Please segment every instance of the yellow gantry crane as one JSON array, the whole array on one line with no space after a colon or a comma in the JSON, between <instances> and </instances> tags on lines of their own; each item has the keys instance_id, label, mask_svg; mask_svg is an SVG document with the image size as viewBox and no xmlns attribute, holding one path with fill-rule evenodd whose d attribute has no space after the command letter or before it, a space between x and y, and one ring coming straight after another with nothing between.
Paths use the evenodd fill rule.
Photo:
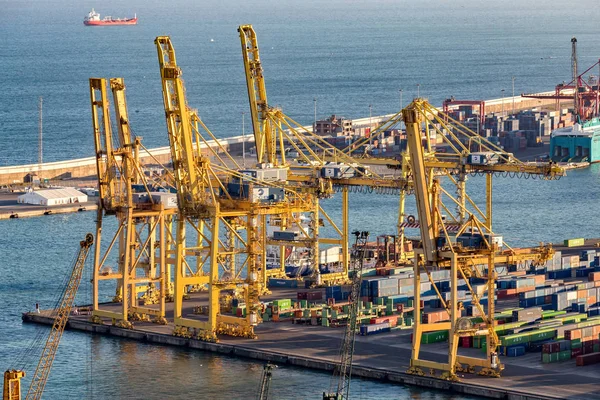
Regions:
<instances>
[{"instance_id":1,"label":"yellow gantry crane","mask_svg":"<svg viewBox=\"0 0 600 400\"><path fill-rule=\"evenodd\" d=\"M270 215L284 216L290 220L311 201L285 188L286 169L266 167L253 169L242 169L226 150L219 146L218 141L200 119L197 112L188 106L183 82L170 37L160 36L155 39L161 73L165 113L178 201L178 210L175 258L174 287L174 318L176 335L191 336L204 340L216 340L217 333L254 337L254 327L259 321L260 297L263 287L259 274L266 270L266 218ZM195 307L202 315L196 315L182 304L190 290L199 285L208 288L208 306ZM238 291L248 310L245 317L226 315L222 301L227 293ZM215 141L210 145L207 136Z\"/></svg>"},{"instance_id":2,"label":"yellow gantry crane","mask_svg":"<svg viewBox=\"0 0 600 400\"><path fill-rule=\"evenodd\" d=\"M92 108L92 118L96 155L100 202L97 214L97 238L94 257L93 280L93 317L95 322L102 323L102 318L110 318L114 324L128 328L132 326L130 320L151 319L165 325L165 302L171 296L170 281L170 270L173 263L171 254L173 250L172 223L177 210L176 195L169 192L169 185L161 180L152 180L147 176L140 161L140 153L143 148L140 137L132 138L125 96L125 86L122 78L110 78L110 86L113 96L117 130L116 135L111 124L110 109L107 89L108 83L105 78L90 78L90 96ZM120 307L100 304L100 286L112 281L116 287L115 302L120 303ZM102 245L104 221L104 215L116 215L117 229L104 250Z\"/></svg>"},{"instance_id":3,"label":"yellow gantry crane","mask_svg":"<svg viewBox=\"0 0 600 400\"><path fill-rule=\"evenodd\" d=\"M256 34L251 25L240 25L238 31L240 36L256 150L258 166L267 163L275 167L288 170L286 184L294 190L300 191L315 204L301 213L308 215L314 228L313 235L309 236L302 235L302 240L309 243L309 247L318 282L325 283L348 281L349 241L348 219L349 213L349 191L360 189L382 193L397 193L408 184L407 175L384 177L372 172L355 158L337 149L284 114L281 109L268 105L266 87ZM320 253L320 244L328 246L333 245L341 246L341 256L342 272L319 275ZM342 221L337 224L320 206L320 200L330 198L337 189L341 194ZM293 165L285 158L285 146L294 149L298 154L298 159L304 162L306 166ZM321 222L330 224L337 236L333 238L319 237L319 226ZM281 274L284 262L282 255L281 269L272 270L271 274ZM266 244L273 245L285 245L269 238ZM291 241L286 245L300 245ZM282 247L280 254L284 252Z\"/></svg>"},{"instance_id":4,"label":"yellow gantry crane","mask_svg":"<svg viewBox=\"0 0 600 400\"><path fill-rule=\"evenodd\" d=\"M35 371L29 388L26 395L26 400L37 400L41 398L63 333L74 303L76 294L80 284L86 260L94 240L93 235L89 232L83 241L80 242L80 247L76 256L67 285L61 296L58 308L54 312L54 321ZM25 376L25 372L21 370L7 370L4 375L3 400L21 400L21 379Z\"/></svg>"},{"instance_id":5,"label":"yellow gantry crane","mask_svg":"<svg viewBox=\"0 0 600 400\"><path fill-rule=\"evenodd\" d=\"M551 246L530 250L503 249L504 241L492 231L492 177L496 174L504 174L524 176L536 176L546 179L556 179L564 174L563 169L552 164L524 164L454 121L452 125L447 123L448 119L422 99L415 99L402 113L406 127L408 151L413 188L416 199L422 246L415 249L414 268L414 325L413 346L410 373L423 374L423 368L443 371L443 378L456 379L456 371L474 372L477 366L481 374L498 376L503 368L496 351L499 344L494 328L496 265L526 261L545 262L554 254ZM420 303L420 289L423 275L429 281L449 315L450 322L422 323L420 317L423 310ZM448 360L442 363L421 358L420 351L421 337L423 332L449 330ZM458 279L463 279L471 293L472 304L476 306L485 324L484 328L472 327L470 319L461 317L462 302L457 298ZM468 357L458 354L458 341L460 336L487 336L487 358ZM483 212L466 192L465 178L466 174L485 174L486 203ZM437 154L423 148L423 130L429 138L429 127L434 127L454 151L447 154ZM450 269L450 301L445 301L431 274L437 269ZM468 282L472 276L486 278L487 307L482 307L481 298ZM449 177L451 187L457 188L455 196L441 182L442 177ZM458 228L452 232L448 230L449 222ZM479 151L471 151L475 146Z\"/></svg>"}]
</instances>

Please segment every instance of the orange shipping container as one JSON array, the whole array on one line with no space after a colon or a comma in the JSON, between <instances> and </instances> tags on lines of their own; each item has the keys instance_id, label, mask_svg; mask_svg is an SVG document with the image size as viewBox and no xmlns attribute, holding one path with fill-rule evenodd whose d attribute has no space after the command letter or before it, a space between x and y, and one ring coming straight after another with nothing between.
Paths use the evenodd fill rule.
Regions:
<instances>
[{"instance_id":1,"label":"orange shipping container","mask_svg":"<svg viewBox=\"0 0 600 400\"><path fill-rule=\"evenodd\" d=\"M566 330L565 333L565 339L568 340L577 339L581 339L581 329L574 329L570 330Z\"/></svg>"},{"instance_id":2,"label":"orange shipping container","mask_svg":"<svg viewBox=\"0 0 600 400\"><path fill-rule=\"evenodd\" d=\"M536 286L538 286L544 283L545 283L545 275L534 275L534 279Z\"/></svg>"}]
</instances>

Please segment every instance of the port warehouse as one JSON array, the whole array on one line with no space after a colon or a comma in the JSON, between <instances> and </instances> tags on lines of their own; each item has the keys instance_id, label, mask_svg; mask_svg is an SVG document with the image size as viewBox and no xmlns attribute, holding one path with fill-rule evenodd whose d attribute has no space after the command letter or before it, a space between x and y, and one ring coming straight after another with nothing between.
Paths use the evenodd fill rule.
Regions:
<instances>
[{"instance_id":1,"label":"port warehouse","mask_svg":"<svg viewBox=\"0 0 600 400\"><path fill-rule=\"evenodd\" d=\"M87 157L79 159L12 166L6 166L0 167L0 185L7 185L25 182L27 174L36 174L48 179L61 179L78 178L96 175L95 157ZM521 117L515 122L515 118L507 118L499 113L512 110L513 101L515 105L515 110L540 107L554 104L554 100L537 100L524 98L516 96L485 101L486 111L499 114L494 118L490 118L486 129L481 132L492 137L500 131L505 130L518 132L508 134L509 138L522 136L518 131L520 119L533 118L533 122L520 122L522 130L532 130L541 128L533 124L539 124L541 113L537 112L523 114L528 116ZM141 161L146 164L157 162L165 164L170 163L170 150L168 146L146 150L142 149L140 155ZM242 152L243 141L252 145L254 137L250 134L245 136L236 136L219 139L219 143L226 151L235 152ZM367 132L370 124L374 126L390 118L392 114L356 119L352 120L352 124L363 135ZM517 140L499 144L508 144L507 151L515 151L523 145ZM467 118L471 113L458 110L456 117L460 120ZM208 140L206 146L217 147L217 143L213 140ZM465 122L467 127L474 128L473 122ZM548 128L542 127L545 135L549 134ZM539 94L550 94L554 92L543 92ZM306 129L312 129L308 125ZM548 127L552 126L547 122Z\"/></svg>"}]
</instances>

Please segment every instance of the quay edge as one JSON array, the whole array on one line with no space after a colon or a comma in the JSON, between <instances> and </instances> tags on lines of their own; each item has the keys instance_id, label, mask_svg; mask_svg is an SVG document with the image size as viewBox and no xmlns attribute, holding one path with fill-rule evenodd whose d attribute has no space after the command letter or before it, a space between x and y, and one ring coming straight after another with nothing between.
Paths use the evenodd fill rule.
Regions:
<instances>
[{"instance_id":1,"label":"quay edge","mask_svg":"<svg viewBox=\"0 0 600 400\"><path fill-rule=\"evenodd\" d=\"M76 330L139 341L146 343L183 347L232 356L264 361L270 361L277 364L328 371L333 371L336 363L322 359L288 354L247 347L242 345L219 343L212 343L191 339L178 337L167 334L138 330L130 330L109 325L102 325L94 324L81 318L70 318L67 324L66 329ZM452 382L426 376L419 376L378 368L367 367L354 364L352 368L353 375L365 378L387 382L417 386L463 394L497 399L518 400L533 400L560 399L561 397L548 396L518 391L512 389L484 386L476 384L463 382ZM54 319L42 313L30 313L23 313L22 318L25 322L52 326Z\"/></svg>"}]
</instances>

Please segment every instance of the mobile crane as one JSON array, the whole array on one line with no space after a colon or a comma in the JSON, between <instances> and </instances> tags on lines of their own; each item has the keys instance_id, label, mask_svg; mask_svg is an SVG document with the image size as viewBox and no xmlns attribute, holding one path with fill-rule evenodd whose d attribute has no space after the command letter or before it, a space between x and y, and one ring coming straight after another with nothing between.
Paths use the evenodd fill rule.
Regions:
<instances>
[{"instance_id":1,"label":"mobile crane","mask_svg":"<svg viewBox=\"0 0 600 400\"><path fill-rule=\"evenodd\" d=\"M80 284L86 260L95 238L89 232L80 243L80 247L76 256L71 272L69 280L64 291L61 296L59 305L55 312L55 319L47 339L26 395L26 400L37 400L41 398L63 333L74 303L75 297ZM3 400L21 400L21 379L25 376L25 372L21 370L8 370L4 374Z\"/></svg>"},{"instance_id":2,"label":"mobile crane","mask_svg":"<svg viewBox=\"0 0 600 400\"><path fill-rule=\"evenodd\" d=\"M357 319L359 311L360 295L363 268L367 242L368 242L369 232L365 231L355 231L351 233L355 235L354 256L354 272L349 303L348 319L340 348L340 365L336 368L332 378L329 392L323 393L323 400L345 400L349 399L349 393L351 378L352 364L357 326ZM335 386L335 393L333 390Z\"/></svg>"}]
</instances>

